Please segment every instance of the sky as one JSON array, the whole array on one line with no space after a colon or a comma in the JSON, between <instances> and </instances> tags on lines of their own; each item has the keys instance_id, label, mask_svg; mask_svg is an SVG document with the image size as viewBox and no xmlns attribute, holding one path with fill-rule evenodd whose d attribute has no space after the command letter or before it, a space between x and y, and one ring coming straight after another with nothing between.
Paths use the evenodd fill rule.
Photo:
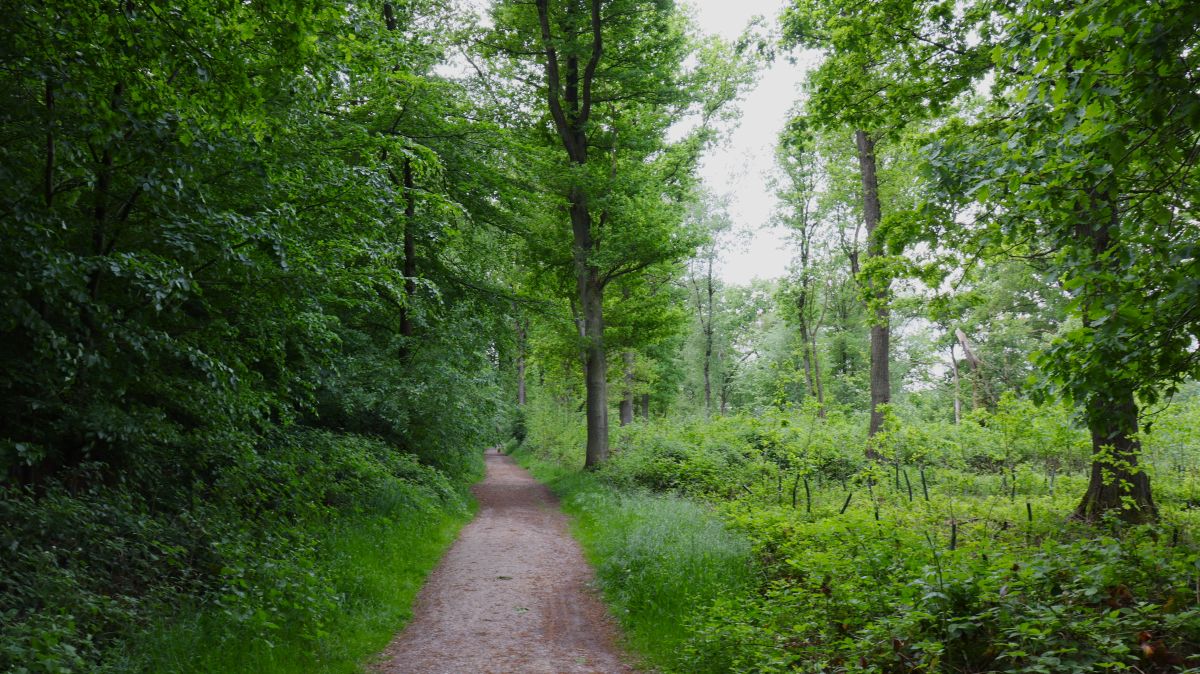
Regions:
<instances>
[{"instance_id":1,"label":"sky","mask_svg":"<svg viewBox=\"0 0 1200 674\"><path fill-rule=\"evenodd\" d=\"M745 284L756 278L776 278L784 275L792 256L791 244L782 228L770 226L775 200L768 183L774 164L774 149L777 137L799 95L799 87L805 71L814 60L809 53L795 63L779 58L760 74L758 82L740 101L741 123L721 144L707 151L700 169L701 177L712 193L729 195L734 231L733 241L723 252L720 268L720 277L728 283ZM787 0L690 0L702 31L734 40L755 15L765 17L773 28Z\"/></svg>"}]
</instances>

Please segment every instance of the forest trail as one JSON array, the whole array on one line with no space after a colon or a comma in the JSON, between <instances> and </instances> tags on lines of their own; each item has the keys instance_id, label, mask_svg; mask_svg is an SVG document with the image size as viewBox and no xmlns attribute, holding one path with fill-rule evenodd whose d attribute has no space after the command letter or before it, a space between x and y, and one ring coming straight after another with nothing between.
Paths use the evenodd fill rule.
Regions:
<instances>
[{"instance_id":1,"label":"forest trail","mask_svg":"<svg viewBox=\"0 0 1200 674\"><path fill-rule=\"evenodd\" d=\"M578 544L569 534L567 520L553 494L507 456L488 452L486 478L473 488L480 508L476 518L468 524L432 574L417 599L414 618L385 651L375 671L387 674L579 674L632 672L625 655L616 647L617 632L610 614L588 586L593 576Z\"/></svg>"}]
</instances>

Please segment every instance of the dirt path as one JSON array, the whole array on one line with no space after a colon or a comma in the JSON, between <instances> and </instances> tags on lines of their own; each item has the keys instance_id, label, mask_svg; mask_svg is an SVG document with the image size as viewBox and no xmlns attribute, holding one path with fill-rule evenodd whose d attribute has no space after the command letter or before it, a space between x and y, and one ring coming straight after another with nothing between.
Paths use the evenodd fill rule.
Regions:
<instances>
[{"instance_id":1,"label":"dirt path","mask_svg":"<svg viewBox=\"0 0 1200 674\"><path fill-rule=\"evenodd\" d=\"M545 674L622 673L634 671L623 663L626 658L615 646L616 631L606 609L587 587L593 576L577 543L568 535L567 522L552 494L507 456L488 453L486 478L473 489L481 507L475 519L469 523L430 577L418 597L414 619L383 654L385 659L375 670L389 674Z\"/></svg>"}]
</instances>

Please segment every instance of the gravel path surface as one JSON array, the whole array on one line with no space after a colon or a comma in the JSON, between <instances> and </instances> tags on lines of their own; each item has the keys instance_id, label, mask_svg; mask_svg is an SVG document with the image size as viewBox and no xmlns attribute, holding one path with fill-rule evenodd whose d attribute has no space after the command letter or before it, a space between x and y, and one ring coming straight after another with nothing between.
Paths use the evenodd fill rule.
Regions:
<instances>
[{"instance_id":1,"label":"gravel path surface","mask_svg":"<svg viewBox=\"0 0 1200 674\"><path fill-rule=\"evenodd\" d=\"M419 594L413 620L387 649L375 671L390 674L559 674L625 673L635 671L625 663L630 659L616 647L617 632L610 615L591 589L592 572L567 527L567 521L552 493L506 455L487 453L487 477L473 489L481 507L475 519L467 525Z\"/></svg>"}]
</instances>

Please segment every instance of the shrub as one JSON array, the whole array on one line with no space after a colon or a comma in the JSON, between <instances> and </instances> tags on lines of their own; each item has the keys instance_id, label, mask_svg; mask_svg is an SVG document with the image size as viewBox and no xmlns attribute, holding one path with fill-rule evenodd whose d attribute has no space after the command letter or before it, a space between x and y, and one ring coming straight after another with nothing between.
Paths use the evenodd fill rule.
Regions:
<instances>
[{"instance_id":1,"label":"shrub","mask_svg":"<svg viewBox=\"0 0 1200 674\"><path fill-rule=\"evenodd\" d=\"M223 630L268 639L284 634L311 641L323 636L341 601L318 536L331 522L403 517L412 512L465 513L465 495L442 473L369 438L296 428L270 437L212 473L211 483L189 485L174 496L171 509L120 483L76 493L60 482L47 484L38 494L31 489L9 489L0 494L0 610L0 670L38 672L77 671L123 650L121 642L135 638L143 626L176 613L180 604L213 608L222 616Z\"/></svg>"}]
</instances>

